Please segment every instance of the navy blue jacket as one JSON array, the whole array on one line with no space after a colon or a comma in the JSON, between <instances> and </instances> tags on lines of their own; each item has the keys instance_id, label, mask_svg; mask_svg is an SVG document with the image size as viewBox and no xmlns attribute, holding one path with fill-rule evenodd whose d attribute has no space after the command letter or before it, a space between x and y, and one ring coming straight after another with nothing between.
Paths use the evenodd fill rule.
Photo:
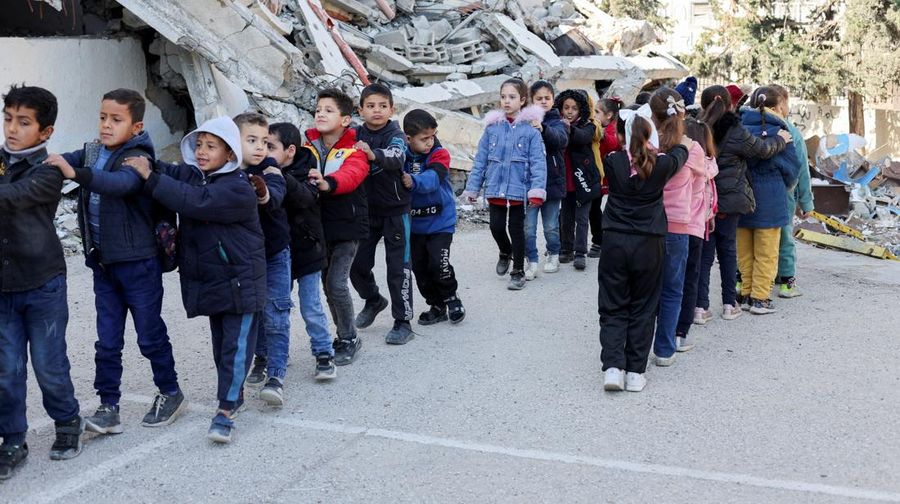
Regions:
<instances>
[{"instance_id":1,"label":"navy blue jacket","mask_svg":"<svg viewBox=\"0 0 900 504\"><path fill-rule=\"evenodd\" d=\"M546 112L542 121L542 138L545 145L547 169L547 179L546 183L547 199L563 199L566 195L566 168L564 156L569 139L568 129L561 119L561 115L557 109L553 108Z\"/></svg>"},{"instance_id":2,"label":"navy blue jacket","mask_svg":"<svg viewBox=\"0 0 900 504\"><path fill-rule=\"evenodd\" d=\"M91 192L100 194L100 263L107 264L146 259L157 255L154 206L154 201L142 192L143 182L138 174L130 168L121 164L126 157L147 157L153 160L155 156L153 144L148 134L142 131L112 153L102 172L94 172L93 167L102 146L98 143L88 143L80 150L62 155L75 171L75 181L80 184L77 212L86 257L95 249L87 214Z\"/></svg>"},{"instance_id":3,"label":"navy blue jacket","mask_svg":"<svg viewBox=\"0 0 900 504\"><path fill-rule=\"evenodd\" d=\"M310 169L317 167L317 160L309 148L299 148L293 163L283 168L284 176L287 189L284 203L290 228L291 264L291 275L294 279L323 270L326 265L325 239L320 207L318 203L318 189L307 181Z\"/></svg>"},{"instance_id":4,"label":"navy blue jacket","mask_svg":"<svg viewBox=\"0 0 900 504\"><path fill-rule=\"evenodd\" d=\"M265 238L266 258L272 257L289 246L290 242L290 230L287 217L287 213L283 205L285 199L286 189L285 179L280 173L280 168L273 158L267 157L258 165L249 167L244 170L249 174L263 177L269 192L269 201L264 205L258 206L260 222ZM279 174L263 174L264 170L270 166L279 170Z\"/></svg>"},{"instance_id":5,"label":"navy blue jacket","mask_svg":"<svg viewBox=\"0 0 900 504\"><path fill-rule=\"evenodd\" d=\"M415 154L407 149L405 171L411 175L413 182L411 208L411 233L418 234L454 233L457 220L455 193L449 179L450 156L448 151L442 147L436 138L435 143L429 154Z\"/></svg>"},{"instance_id":6,"label":"navy blue jacket","mask_svg":"<svg viewBox=\"0 0 900 504\"><path fill-rule=\"evenodd\" d=\"M389 121L385 126L376 131L372 131L364 124L356 127L356 136L358 141L366 142L372 150L375 156L375 160L370 162L370 169L369 174L365 181L369 215L380 216L393 216L408 213L411 198L409 191L402 185L402 178L405 153L407 149L406 136L396 121Z\"/></svg>"},{"instance_id":7,"label":"navy blue jacket","mask_svg":"<svg viewBox=\"0 0 900 504\"><path fill-rule=\"evenodd\" d=\"M750 184L756 204L755 211L740 216L739 227L748 228L779 228L789 224L792 213L785 203L787 191L796 184L799 174L799 164L795 148L784 148L779 154L767 159L749 159L748 164ZM753 136L761 138L776 138L779 130L789 130L785 121L773 113L760 114L759 110L747 109L742 114L743 125Z\"/></svg>"},{"instance_id":8,"label":"navy blue jacket","mask_svg":"<svg viewBox=\"0 0 900 504\"><path fill-rule=\"evenodd\" d=\"M245 173L235 167L232 171L221 170L211 174L205 174L195 167L187 164L173 165L157 162L156 169L145 182L145 190L161 203L179 214L178 266L181 282L182 299L188 317L229 313L253 313L263 310L267 300L265 243L257 209L257 197Z\"/></svg>"}]
</instances>

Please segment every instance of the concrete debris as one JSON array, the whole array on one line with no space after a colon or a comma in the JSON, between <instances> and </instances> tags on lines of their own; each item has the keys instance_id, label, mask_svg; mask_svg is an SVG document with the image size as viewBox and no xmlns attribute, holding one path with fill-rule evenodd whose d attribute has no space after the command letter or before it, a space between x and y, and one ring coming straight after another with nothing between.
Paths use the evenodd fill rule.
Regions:
<instances>
[{"instance_id":1,"label":"concrete debris","mask_svg":"<svg viewBox=\"0 0 900 504\"><path fill-rule=\"evenodd\" d=\"M65 254L69 256L80 254L83 250L81 236L77 220L77 200L75 197L65 196L61 199L57 208L55 220L55 225L58 237L62 243Z\"/></svg>"}]
</instances>

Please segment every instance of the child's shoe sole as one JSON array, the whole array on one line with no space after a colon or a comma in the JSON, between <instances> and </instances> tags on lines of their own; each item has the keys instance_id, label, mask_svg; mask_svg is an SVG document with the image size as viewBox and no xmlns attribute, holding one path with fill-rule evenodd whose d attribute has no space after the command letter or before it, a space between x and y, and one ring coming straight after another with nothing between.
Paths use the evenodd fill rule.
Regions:
<instances>
[{"instance_id":1,"label":"child's shoe sole","mask_svg":"<svg viewBox=\"0 0 900 504\"><path fill-rule=\"evenodd\" d=\"M93 423L89 419L85 418L85 431L94 433L99 434L120 434L124 432L124 427L120 424L115 426L105 427L101 427Z\"/></svg>"}]
</instances>

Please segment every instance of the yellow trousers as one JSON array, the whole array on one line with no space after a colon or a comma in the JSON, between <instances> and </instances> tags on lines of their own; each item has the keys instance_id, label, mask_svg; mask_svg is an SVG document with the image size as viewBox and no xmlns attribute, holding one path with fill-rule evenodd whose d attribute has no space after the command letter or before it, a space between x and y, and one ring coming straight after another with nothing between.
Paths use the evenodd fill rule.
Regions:
<instances>
[{"instance_id":1,"label":"yellow trousers","mask_svg":"<svg viewBox=\"0 0 900 504\"><path fill-rule=\"evenodd\" d=\"M764 300L769 298L778 268L779 251L781 234L781 228L765 228L761 229L737 228L737 245L738 265L741 275L742 286L740 294L744 296L749 296L755 299Z\"/></svg>"}]
</instances>

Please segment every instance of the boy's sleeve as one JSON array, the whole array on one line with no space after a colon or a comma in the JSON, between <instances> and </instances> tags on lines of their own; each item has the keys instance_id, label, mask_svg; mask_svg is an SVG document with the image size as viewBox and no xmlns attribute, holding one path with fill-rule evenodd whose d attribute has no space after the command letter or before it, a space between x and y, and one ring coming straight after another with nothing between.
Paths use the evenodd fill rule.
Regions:
<instances>
[{"instance_id":1,"label":"boy's sleeve","mask_svg":"<svg viewBox=\"0 0 900 504\"><path fill-rule=\"evenodd\" d=\"M398 132L393 134L387 147L383 149L373 149L373 153L375 157L374 163L384 170L389 171L402 172L405 162L405 154L407 146L403 133Z\"/></svg>"},{"instance_id":2,"label":"boy's sleeve","mask_svg":"<svg viewBox=\"0 0 900 504\"><path fill-rule=\"evenodd\" d=\"M48 204L54 204L60 201L63 182L63 176L57 168L49 165L40 165L31 176L9 184L0 184L0 210L9 211L23 210Z\"/></svg>"},{"instance_id":3,"label":"boy's sleeve","mask_svg":"<svg viewBox=\"0 0 900 504\"><path fill-rule=\"evenodd\" d=\"M486 130L482 136L478 145L474 162L467 181L465 191L470 197L475 197L481 189L484 182L488 156L489 138L490 136Z\"/></svg>"},{"instance_id":4,"label":"boy's sleeve","mask_svg":"<svg viewBox=\"0 0 900 504\"><path fill-rule=\"evenodd\" d=\"M413 183L412 193L417 194L428 194L439 190L441 184L449 175L450 155L446 149L441 148L433 153L430 160L424 171L417 175L412 175Z\"/></svg>"},{"instance_id":5,"label":"boy's sleeve","mask_svg":"<svg viewBox=\"0 0 900 504\"><path fill-rule=\"evenodd\" d=\"M529 151L528 172L525 179L530 179L531 185L526 197L529 199L534 198L538 198L542 200L546 200L546 183L547 175L546 154L544 144L542 138L537 134L537 130L534 130L535 134L531 138Z\"/></svg>"},{"instance_id":6,"label":"boy's sleeve","mask_svg":"<svg viewBox=\"0 0 900 504\"><path fill-rule=\"evenodd\" d=\"M286 187L286 192L284 202L284 207L289 210L300 210L312 207L316 203L317 197L317 191L315 187L305 181L303 182L298 181L294 176L289 173L284 173L284 179Z\"/></svg>"},{"instance_id":7,"label":"boy's sleeve","mask_svg":"<svg viewBox=\"0 0 900 504\"><path fill-rule=\"evenodd\" d=\"M101 195L115 197L123 197L139 193L142 189L143 182L138 174L131 168L120 164L119 169L115 171L96 171L89 167L83 167L72 165L75 172L74 180L90 191ZM123 154L118 162L127 157L144 157L152 160L145 152L127 152Z\"/></svg>"},{"instance_id":8,"label":"boy's sleeve","mask_svg":"<svg viewBox=\"0 0 900 504\"><path fill-rule=\"evenodd\" d=\"M83 168L84 160L84 149L79 149L79 150L67 153L61 155L66 161L71 166L77 171L79 168Z\"/></svg>"},{"instance_id":9,"label":"boy's sleeve","mask_svg":"<svg viewBox=\"0 0 900 504\"><path fill-rule=\"evenodd\" d=\"M353 192L362 184L369 172L369 165L368 160L364 152L356 150L344 160L339 169L325 178L329 183L331 193L335 195L347 194Z\"/></svg>"},{"instance_id":10,"label":"boy's sleeve","mask_svg":"<svg viewBox=\"0 0 900 504\"><path fill-rule=\"evenodd\" d=\"M251 186L242 175L242 182L212 184L197 186L177 180L169 175L153 172L147 180L146 185L154 198L168 208L187 218L230 224L244 221L257 210L257 197Z\"/></svg>"}]
</instances>

